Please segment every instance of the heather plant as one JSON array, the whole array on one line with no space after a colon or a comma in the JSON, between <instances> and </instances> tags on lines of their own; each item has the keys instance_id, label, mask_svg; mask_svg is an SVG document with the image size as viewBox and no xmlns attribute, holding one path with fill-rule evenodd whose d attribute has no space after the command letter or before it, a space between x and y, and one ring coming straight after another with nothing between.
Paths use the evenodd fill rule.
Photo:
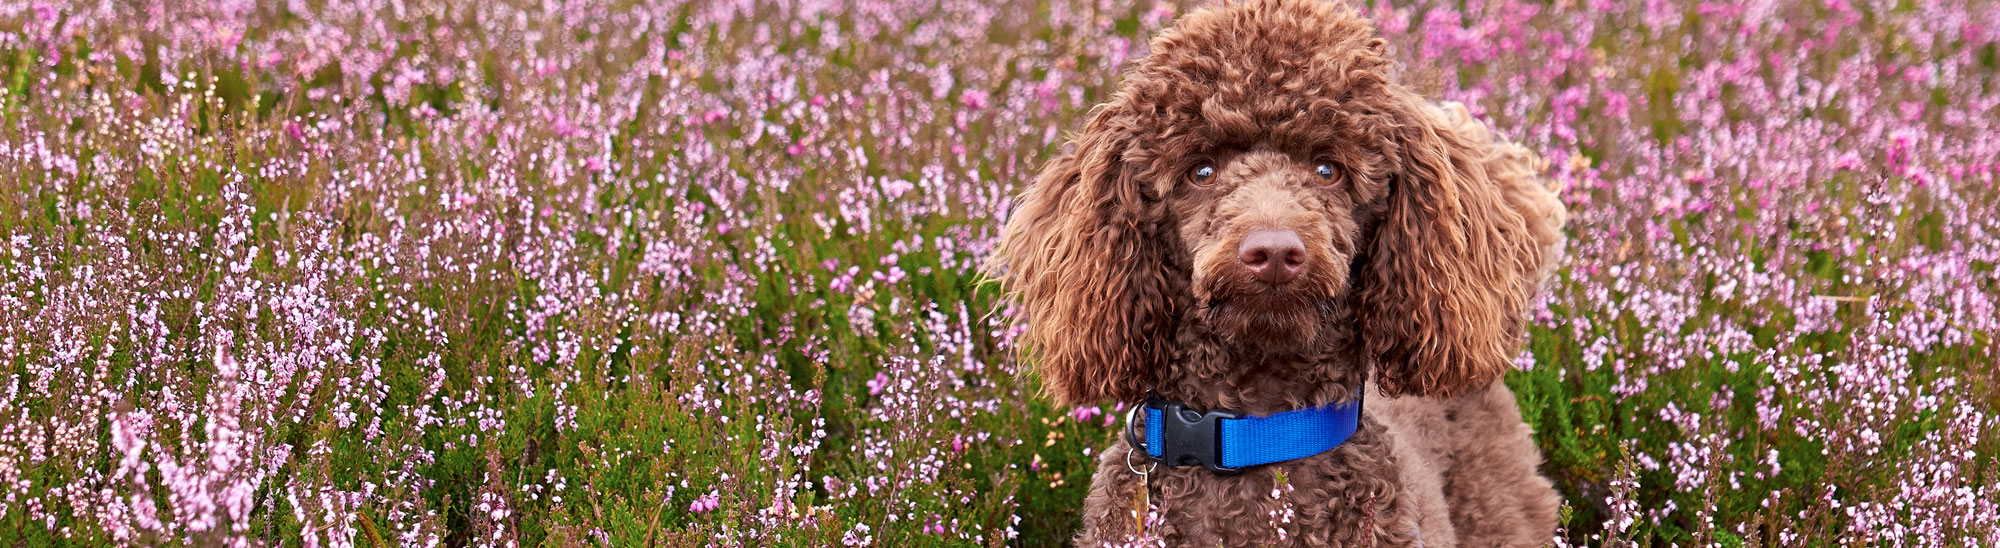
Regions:
<instances>
[{"instance_id":1,"label":"heather plant","mask_svg":"<svg viewBox=\"0 0 2000 548\"><path fill-rule=\"evenodd\" d=\"M1097 450L1117 431L1122 405L1052 408L1016 354L1013 307L978 273L1015 193L1183 5L1061 0L1010 5L965 1L643 3L593 0L541 3L310 0L293 2L0 2L0 453L0 539L19 545L1057 545L1070 535ZM1992 546L2000 536L2000 356L2000 238L2000 6L1984 2L1419 1L1366 3L1416 89L1456 102L1545 157L1571 211L1569 257L1537 310L1529 344L1508 376L1568 505L1556 546Z\"/></svg>"}]
</instances>

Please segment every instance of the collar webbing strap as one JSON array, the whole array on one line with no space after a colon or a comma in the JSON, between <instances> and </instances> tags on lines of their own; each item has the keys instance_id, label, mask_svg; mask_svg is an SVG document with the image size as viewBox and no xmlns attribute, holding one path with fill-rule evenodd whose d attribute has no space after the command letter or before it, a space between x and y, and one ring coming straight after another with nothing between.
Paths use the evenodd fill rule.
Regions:
<instances>
[{"instance_id":1,"label":"collar webbing strap","mask_svg":"<svg viewBox=\"0 0 2000 548\"><path fill-rule=\"evenodd\" d=\"M1357 429L1362 407L1358 393L1356 400L1341 404L1332 404L1262 416L1246 416L1226 411L1194 412L1181 403L1151 398L1144 404L1145 422L1144 450L1149 457L1172 466L1202 466L1216 472L1232 472L1241 468L1304 458L1329 451L1347 440Z\"/></svg>"}]
</instances>

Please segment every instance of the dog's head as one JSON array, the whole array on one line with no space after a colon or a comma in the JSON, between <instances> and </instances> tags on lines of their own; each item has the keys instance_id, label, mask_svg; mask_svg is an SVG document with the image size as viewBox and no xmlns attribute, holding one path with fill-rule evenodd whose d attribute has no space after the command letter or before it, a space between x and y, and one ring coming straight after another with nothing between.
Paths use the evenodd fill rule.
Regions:
<instances>
[{"instance_id":1,"label":"dog's head","mask_svg":"<svg viewBox=\"0 0 2000 548\"><path fill-rule=\"evenodd\" d=\"M1015 206L995 257L1003 278L1027 311L1026 341L1051 393L1067 403L1137 398L1171 356L1178 335L1191 325L1229 344L1304 347L1333 334L1346 333L1376 366L1378 384L1387 394L1447 395L1490 380L1510 364L1532 285L1523 281L1537 264L1522 216L1509 208L1481 165L1488 151L1466 141L1437 107L1391 80L1393 68L1370 24L1349 7L1312 0L1259 0L1192 13L1153 40L1150 54L1127 72L1118 95L1094 111L1069 151L1051 161Z\"/></svg>"}]
</instances>

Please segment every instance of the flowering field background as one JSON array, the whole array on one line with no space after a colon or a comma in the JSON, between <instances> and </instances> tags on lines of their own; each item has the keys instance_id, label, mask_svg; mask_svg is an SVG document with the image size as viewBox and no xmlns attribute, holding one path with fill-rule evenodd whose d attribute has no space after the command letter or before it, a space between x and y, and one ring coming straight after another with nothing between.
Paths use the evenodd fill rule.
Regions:
<instances>
[{"instance_id":1,"label":"flowering field background","mask_svg":"<svg viewBox=\"0 0 2000 548\"><path fill-rule=\"evenodd\" d=\"M293 0L289 2L0 2L0 535L0 544L333 545L1055 545L1073 530L1093 451L1112 433L1112 407L1051 408L1014 356L1008 308L976 272L1016 191L1160 28L1188 6L1047 0L998 7L982 0L660 3ZM1403 80L1435 97L1457 100L1548 158L1573 212L1571 253L1510 382L1569 502L1558 544L1992 546L2000 536L2000 363L1992 340L2000 331L2000 69L2000 8L1987 1L1634 2L1427 1L1366 6L1406 68Z\"/></svg>"}]
</instances>

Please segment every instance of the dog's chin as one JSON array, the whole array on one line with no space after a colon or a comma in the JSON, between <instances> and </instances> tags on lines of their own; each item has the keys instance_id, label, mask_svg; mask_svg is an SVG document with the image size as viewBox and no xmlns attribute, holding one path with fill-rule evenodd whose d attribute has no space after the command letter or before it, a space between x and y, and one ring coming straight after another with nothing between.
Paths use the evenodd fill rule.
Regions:
<instances>
[{"instance_id":1,"label":"dog's chin","mask_svg":"<svg viewBox=\"0 0 2000 548\"><path fill-rule=\"evenodd\" d=\"M1303 347L1317 338L1328 313L1325 297L1310 295L1303 292L1261 292L1233 295L1212 301L1208 306L1209 321L1212 327L1231 340L1265 346Z\"/></svg>"}]
</instances>

